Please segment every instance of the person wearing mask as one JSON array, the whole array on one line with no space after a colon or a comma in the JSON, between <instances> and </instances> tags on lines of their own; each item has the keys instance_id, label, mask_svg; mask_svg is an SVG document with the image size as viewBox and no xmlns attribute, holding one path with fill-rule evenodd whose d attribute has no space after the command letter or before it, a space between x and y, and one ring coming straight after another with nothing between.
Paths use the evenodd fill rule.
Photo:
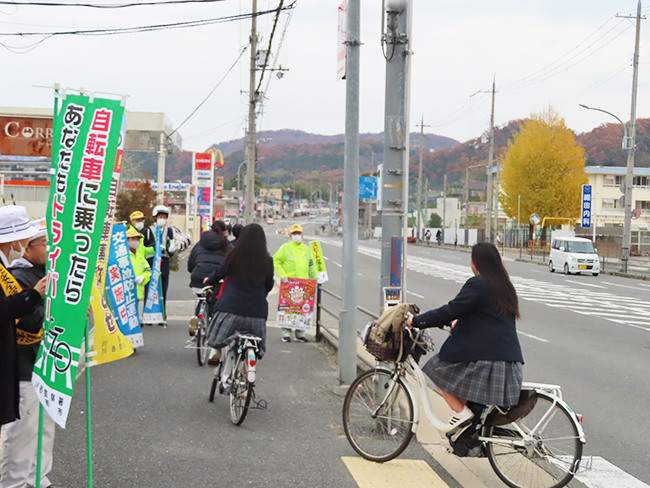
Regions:
<instances>
[{"instance_id":1,"label":"person wearing mask","mask_svg":"<svg viewBox=\"0 0 650 488\"><path fill-rule=\"evenodd\" d=\"M217 366L222 355L221 349L226 347L236 338L238 333L244 334L249 333L261 338L259 345L259 358L263 357L266 349L266 321L268 317L268 305L267 296L274 286L273 260L269 253L263 228L257 224L249 224L243 228L237 246L229 253L221 267L205 279L205 284L216 285L222 280L226 281L221 294L214 307L213 316L207 338L208 345L214 350L207 364L212 367ZM223 386L230 374L228 361L222 371L222 382Z\"/></svg>"},{"instance_id":2,"label":"person wearing mask","mask_svg":"<svg viewBox=\"0 0 650 488\"><path fill-rule=\"evenodd\" d=\"M282 245L275 254L273 258L275 272L280 279L284 282L289 278L308 279L317 279L317 274L310 248L310 247L303 242L303 228L298 224L294 224L289 229L291 241ZM296 341L305 343L308 342L304 331L295 329L295 336ZM282 342L291 342L291 328L282 328Z\"/></svg>"},{"instance_id":3,"label":"person wearing mask","mask_svg":"<svg viewBox=\"0 0 650 488\"><path fill-rule=\"evenodd\" d=\"M419 329L443 326L452 322L451 333L436 355L426 363L422 369L438 388L452 411L448 427L450 431L472 418L476 409L468 408L468 402L481 405L496 405L506 407L518 404L523 378L523 357L516 330L516 319L520 318L517 295L496 247L490 243L480 243L473 246L470 264L474 276L466 282L457 296L446 305L414 317L408 317L407 325Z\"/></svg>"},{"instance_id":4,"label":"person wearing mask","mask_svg":"<svg viewBox=\"0 0 650 488\"><path fill-rule=\"evenodd\" d=\"M138 253L144 257L150 256L154 255L155 251L154 247L146 247L144 244L144 236L143 232L145 223L144 222L144 214L140 211L134 211L130 216L130 224L127 228L127 232L132 229L137 231L141 237L141 243L138 249Z\"/></svg>"},{"instance_id":5,"label":"person wearing mask","mask_svg":"<svg viewBox=\"0 0 650 488\"><path fill-rule=\"evenodd\" d=\"M37 442L39 419L38 401L31 385L31 378L41 341L44 316L44 305L41 300L32 313L21 318L17 325L17 346L18 378L20 382L21 397L19 409L21 417L7 426L8 437L12 440L3 449L2 469L3 476L0 482L2 488L29 486L34 486L36 478L36 466L34 462L37 454ZM13 260L9 270L22 289L34 288L46 274L47 244L47 224L44 218L30 223L38 232L30 238L23 257ZM48 487L50 483L47 477L51 470L55 430L55 424L49 415L43 415L41 486Z\"/></svg>"},{"instance_id":6,"label":"person wearing mask","mask_svg":"<svg viewBox=\"0 0 650 488\"><path fill-rule=\"evenodd\" d=\"M151 268L143 253L138 252L142 246L142 237L136 229L129 229L127 232L130 259L134 270L135 280L137 292L138 305L140 300L144 300L144 290L146 285L150 281L151 275Z\"/></svg>"},{"instance_id":7,"label":"person wearing mask","mask_svg":"<svg viewBox=\"0 0 650 488\"><path fill-rule=\"evenodd\" d=\"M232 235L234 236L234 240L230 242L233 246L236 245L240 235L243 228L244 227L240 224L236 224L236 225L232 227Z\"/></svg>"},{"instance_id":8,"label":"person wearing mask","mask_svg":"<svg viewBox=\"0 0 650 488\"><path fill-rule=\"evenodd\" d=\"M33 412L36 412L36 431L38 427L38 399L30 381L20 381L25 375L26 363L21 353L27 353L42 336L42 329L22 330L29 325L16 324L16 320L29 317L40 306L42 310L46 282L46 278L35 279L33 286L22 289L20 285L7 269L9 262L22 258L27 251L30 241L39 231L36 227L31 225L25 208L20 206L5 206L0 209L0 385L0 425L4 425L5 435L2 452L0 487L21 487L35 484L32 464L35 458L36 440L29 431L34 425ZM40 486L49 487L49 481L44 477ZM29 251L28 256L39 252L35 246ZM24 346L29 348L20 352L20 360L18 348ZM31 371L28 377L31 381Z\"/></svg>"},{"instance_id":9,"label":"person wearing mask","mask_svg":"<svg viewBox=\"0 0 650 488\"><path fill-rule=\"evenodd\" d=\"M144 232L144 245L147 247L155 247L156 239L156 227L160 227L162 231L161 250L161 278L163 306L166 304L167 292L169 283L170 265L170 259L176 251L173 228L167 225L169 214L169 209L163 205L158 205L153 210L153 216L157 225L146 228ZM153 264L154 254L146 257L146 258L153 270Z\"/></svg>"}]
</instances>

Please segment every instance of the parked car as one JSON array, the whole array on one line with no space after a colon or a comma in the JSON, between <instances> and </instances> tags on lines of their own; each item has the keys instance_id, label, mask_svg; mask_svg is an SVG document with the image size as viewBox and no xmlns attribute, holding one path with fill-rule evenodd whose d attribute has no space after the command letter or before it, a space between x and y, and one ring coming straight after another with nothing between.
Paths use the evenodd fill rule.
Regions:
<instances>
[{"instance_id":1,"label":"parked car","mask_svg":"<svg viewBox=\"0 0 650 488\"><path fill-rule=\"evenodd\" d=\"M274 219L272 218L268 218L266 221L266 223L270 225L275 223Z\"/></svg>"},{"instance_id":2,"label":"parked car","mask_svg":"<svg viewBox=\"0 0 650 488\"><path fill-rule=\"evenodd\" d=\"M175 226L172 226L174 233L174 240L176 244L177 249L181 251L185 249L191 245L191 238L188 233L183 232Z\"/></svg>"},{"instance_id":3,"label":"parked car","mask_svg":"<svg viewBox=\"0 0 650 488\"><path fill-rule=\"evenodd\" d=\"M551 273L557 269L561 270L566 274L586 272L592 273L595 277L599 274L600 270L599 258L591 240L582 238L572 237L559 237L553 239L551 247L549 262L549 269Z\"/></svg>"}]
</instances>

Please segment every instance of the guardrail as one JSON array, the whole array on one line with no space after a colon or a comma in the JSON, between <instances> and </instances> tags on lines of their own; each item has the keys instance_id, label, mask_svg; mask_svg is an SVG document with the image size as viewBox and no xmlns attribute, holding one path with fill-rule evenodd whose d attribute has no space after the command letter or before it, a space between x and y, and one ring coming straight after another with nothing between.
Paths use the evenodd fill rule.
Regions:
<instances>
[{"instance_id":1,"label":"guardrail","mask_svg":"<svg viewBox=\"0 0 650 488\"><path fill-rule=\"evenodd\" d=\"M338 320L339 318L339 314L326 308L322 302L322 292L342 302L342 297L318 285L317 296L317 306L316 329L316 342L320 342L322 338L321 326L322 328L321 311L323 311L332 317ZM357 306L357 310L376 320L379 318L379 315L361 306Z\"/></svg>"}]
</instances>

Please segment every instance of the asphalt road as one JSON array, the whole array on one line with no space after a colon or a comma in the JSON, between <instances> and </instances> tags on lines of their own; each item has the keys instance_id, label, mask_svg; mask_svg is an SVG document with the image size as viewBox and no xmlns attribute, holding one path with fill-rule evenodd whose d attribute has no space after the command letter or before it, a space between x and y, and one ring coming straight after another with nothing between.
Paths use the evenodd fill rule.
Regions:
<instances>
[{"instance_id":1,"label":"asphalt road","mask_svg":"<svg viewBox=\"0 0 650 488\"><path fill-rule=\"evenodd\" d=\"M507 260L505 264L518 291L522 318L517 324L525 360L524 380L562 385L564 398L574 410L584 415L584 427L587 435L586 456L599 456L646 483L650 484L650 408L650 282L610 276L569 275L550 273L545 267ZM407 299L420 305L423 310L429 310L445 303L456 295L465 281L471 276L468 253L432 247L428 248L410 245L407 284ZM357 297L359 305L376 312L379 306L380 288L380 242L360 241L357 265ZM322 236L321 241L330 280L324 287L340 295L342 267L341 239ZM273 230L287 225L283 220L268 228L269 246L273 252L287 237L275 235ZM320 223L303 221L308 240L320 238L313 233ZM341 304L326 296L324 302L329 309L338 310ZM432 334L440 345L445 339L445 332L436 330ZM358 312L357 321L360 329L369 318Z\"/></svg>"}]
</instances>

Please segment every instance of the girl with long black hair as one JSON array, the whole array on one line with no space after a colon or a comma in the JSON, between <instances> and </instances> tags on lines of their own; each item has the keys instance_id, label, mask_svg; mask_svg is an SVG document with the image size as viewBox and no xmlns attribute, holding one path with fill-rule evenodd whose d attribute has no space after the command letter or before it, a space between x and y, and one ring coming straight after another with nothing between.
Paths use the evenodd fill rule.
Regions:
<instances>
[{"instance_id":1,"label":"girl with long black hair","mask_svg":"<svg viewBox=\"0 0 650 488\"><path fill-rule=\"evenodd\" d=\"M274 285L274 276L273 261L268 251L264 229L259 224L249 224L242 229L237 246L230 250L223 264L206 279L204 283L216 286L222 278L225 283L222 287L221 294L214 307L212 320L208 331L207 343L216 350L208 362L208 366L216 366L221 356L220 349L226 347L237 337L238 333L244 334L249 333L261 338L259 355L260 359L265 354L266 334L266 322L268 315L268 303L266 298Z\"/></svg>"},{"instance_id":2,"label":"girl with long black hair","mask_svg":"<svg viewBox=\"0 0 650 488\"><path fill-rule=\"evenodd\" d=\"M407 325L418 328L442 327L452 322L450 335L436 355L424 365L423 370L440 390L443 397L453 411L448 424L452 428L472 418L474 414L466 405L468 401L483 405L511 406L518 403L523 377L523 357L517 335L515 321L520 317L517 295L496 247L489 243L479 243L473 247L471 257L471 268L474 274L464 285L459 294L445 306L408 319Z\"/></svg>"}]
</instances>

